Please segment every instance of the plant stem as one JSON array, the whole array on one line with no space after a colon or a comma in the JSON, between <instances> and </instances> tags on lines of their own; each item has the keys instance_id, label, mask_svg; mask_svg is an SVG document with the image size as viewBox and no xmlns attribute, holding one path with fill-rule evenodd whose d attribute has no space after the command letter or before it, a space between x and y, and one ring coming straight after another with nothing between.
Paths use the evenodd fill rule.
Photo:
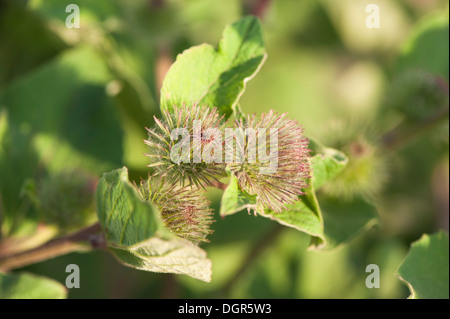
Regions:
<instances>
[{"instance_id":1,"label":"plant stem","mask_svg":"<svg viewBox=\"0 0 450 319\"><path fill-rule=\"evenodd\" d=\"M104 248L104 242L103 235L101 232L101 227L99 223L96 223L92 225L76 232L50 241L38 247L28 250L10 255L0 256L0 271L8 271L13 269L22 267L52 258L72 252L79 251L85 251L93 248L96 249ZM89 247L84 243L89 242Z\"/></svg>"},{"instance_id":2,"label":"plant stem","mask_svg":"<svg viewBox=\"0 0 450 319\"><path fill-rule=\"evenodd\" d=\"M434 114L428 118L416 124L415 126L411 127L403 122L398 126L384 135L381 139L381 147L383 151L396 151L406 145L410 142L415 138L439 124L446 119L449 115L449 107L447 106L437 111L435 114Z\"/></svg>"},{"instance_id":3,"label":"plant stem","mask_svg":"<svg viewBox=\"0 0 450 319\"><path fill-rule=\"evenodd\" d=\"M228 185L223 183L219 181L211 181L211 186L215 187L219 189L224 190L228 187Z\"/></svg>"},{"instance_id":4,"label":"plant stem","mask_svg":"<svg viewBox=\"0 0 450 319\"><path fill-rule=\"evenodd\" d=\"M256 242L250 250L245 259L241 265L237 270L230 278L228 282L224 285L221 292L226 296L227 296L234 286L248 269L258 258L263 253L270 247L286 228L286 227L276 223L275 227L265 234L266 235Z\"/></svg>"}]
</instances>

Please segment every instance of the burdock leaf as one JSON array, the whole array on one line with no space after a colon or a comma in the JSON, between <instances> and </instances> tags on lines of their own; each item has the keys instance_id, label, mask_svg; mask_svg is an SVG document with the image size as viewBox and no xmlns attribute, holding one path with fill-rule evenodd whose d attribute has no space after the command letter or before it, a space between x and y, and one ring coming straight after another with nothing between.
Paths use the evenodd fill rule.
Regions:
<instances>
[{"instance_id":1,"label":"burdock leaf","mask_svg":"<svg viewBox=\"0 0 450 319\"><path fill-rule=\"evenodd\" d=\"M7 274L0 273L0 299L65 299L67 296L67 289L60 283L52 279L27 273Z\"/></svg>"},{"instance_id":2,"label":"burdock leaf","mask_svg":"<svg viewBox=\"0 0 450 319\"><path fill-rule=\"evenodd\" d=\"M312 182L315 189L319 189L325 182L332 179L340 173L344 169L347 164L348 160L345 154L335 149L329 148L323 148L321 153L316 155L311 158L312 174Z\"/></svg>"},{"instance_id":3,"label":"burdock leaf","mask_svg":"<svg viewBox=\"0 0 450 319\"><path fill-rule=\"evenodd\" d=\"M245 88L245 83L255 75L266 58L261 26L259 20L254 17L247 17L227 26L217 49L208 44L204 44L190 48L179 55L165 77L161 91L161 110L172 110L172 106L190 105L197 103L217 107L221 113L230 116Z\"/></svg>"},{"instance_id":4,"label":"burdock leaf","mask_svg":"<svg viewBox=\"0 0 450 319\"><path fill-rule=\"evenodd\" d=\"M104 174L98 185L97 192L97 212L109 249L120 262L130 267L148 271L180 274L184 274L203 281L210 281L212 271L210 261L207 257L205 251L186 240L178 238L164 226L158 210L149 202L144 200L133 185L129 182L127 167Z\"/></svg>"},{"instance_id":5,"label":"burdock leaf","mask_svg":"<svg viewBox=\"0 0 450 319\"><path fill-rule=\"evenodd\" d=\"M400 266L397 273L400 278L407 284L411 292L410 298L415 299L449 299L449 240L448 236L445 232L441 231L432 235L424 235L417 241L413 243L407 256Z\"/></svg>"},{"instance_id":6,"label":"burdock leaf","mask_svg":"<svg viewBox=\"0 0 450 319\"><path fill-rule=\"evenodd\" d=\"M131 184L128 179L128 169L126 167L104 174L99 182L96 193L97 201L97 213L106 239L108 243L123 247L131 246L144 241L153 236L157 230L161 228L161 224L158 220L157 212L150 204L142 200L136 190Z\"/></svg>"},{"instance_id":7,"label":"burdock leaf","mask_svg":"<svg viewBox=\"0 0 450 319\"><path fill-rule=\"evenodd\" d=\"M230 215L245 209L254 211L262 216L276 221L283 225L294 228L315 237L318 237L319 241L323 241L323 226L321 218L320 208L313 188L311 187L305 190L306 194L300 196L300 200L292 204L288 205L286 210L281 213L276 213L268 209L264 209L261 207L257 207L256 201L256 197L248 194L240 189L236 178L232 176L230 183L222 196L221 207L220 211L222 216Z\"/></svg>"},{"instance_id":8,"label":"burdock leaf","mask_svg":"<svg viewBox=\"0 0 450 319\"><path fill-rule=\"evenodd\" d=\"M207 257L205 251L197 246L192 244L186 240L177 238L173 238L169 240L164 240L158 237L154 237L147 241L126 249L118 248L110 248L120 262L130 267L147 271L163 273L172 273L186 275L206 282L210 282L212 273L211 266L211 262Z\"/></svg>"},{"instance_id":9,"label":"burdock leaf","mask_svg":"<svg viewBox=\"0 0 450 319\"><path fill-rule=\"evenodd\" d=\"M269 218L278 222L283 225L294 228L298 230L306 233L312 236L317 243L323 243L325 239L323 231L323 224L321 211L314 189L313 185L304 190L305 195L299 196L300 200L292 204L288 205L286 210L281 213L276 213L267 209L263 212L257 212L262 216Z\"/></svg>"},{"instance_id":10,"label":"burdock leaf","mask_svg":"<svg viewBox=\"0 0 450 319\"><path fill-rule=\"evenodd\" d=\"M220 210L220 215L225 216L233 214L238 212L244 209L249 209L256 210L256 195L251 195L239 189L238 181L236 177L232 174L230 182L228 186L225 190L222 196Z\"/></svg>"},{"instance_id":11,"label":"burdock leaf","mask_svg":"<svg viewBox=\"0 0 450 319\"><path fill-rule=\"evenodd\" d=\"M323 232L323 224L319 205L313 188L311 187L305 190L306 194L300 196L300 200L292 204L288 205L286 210L281 213L276 213L268 209L264 209L261 207L257 207L256 201L256 197L248 194L240 189L236 178L233 175L230 182L222 197L220 214L223 216L231 215L244 209L255 211L262 216L276 221L283 225L297 229L310 235L318 238L319 241L323 241L324 237Z\"/></svg>"}]
</instances>

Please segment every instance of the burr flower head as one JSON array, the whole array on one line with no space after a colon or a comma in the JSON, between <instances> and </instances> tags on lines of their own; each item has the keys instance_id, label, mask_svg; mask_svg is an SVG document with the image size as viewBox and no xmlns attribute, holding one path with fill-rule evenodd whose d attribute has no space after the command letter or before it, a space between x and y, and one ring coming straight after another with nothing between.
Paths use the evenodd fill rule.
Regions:
<instances>
[{"instance_id":1,"label":"burr flower head","mask_svg":"<svg viewBox=\"0 0 450 319\"><path fill-rule=\"evenodd\" d=\"M212 152L208 148L216 135L212 134L207 134L211 131L218 131L223 125L223 116L220 116L216 108L211 108L194 104L191 106L174 107L172 112L163 111L163 120L159 121L155 116L156 125L154 129L147 129L148 133L148 139L144 141L149 147L148 153L144 155L149 157L151 162L148 166L154 169L156 175L163 176L171 184L178 183L192 185L199 187L210 185L212 180L217 181L218 177L223 176L225 165L220 161L205 161L205 154ZM216 156L222 156L218 152Z\"/></svg>"},{"instance_id":2,"label":"burr flower head","mask_svg":"<svg viewBox=\"0 0 450 319\"><path fill-rule=\"evenodd\" d=\"M154 176L140 183L138 190L144 200L151 201L159 210L161 218L165 226L169 228L171 232L180 237L188 240L195 244L208 241L206 237L213 232L209 227L214 221L211 208L209 208L210 202L201 195L201 189L189 187L187 186L183 187L177 184L173 184L167 183L166 179Z\"/></svg>"},{"instance_id":3,"label":"burr flower head","mask_svg":"<svg viewBox=\"0 0 450 319\"><path fill-rule=\"evenodd\" d=\"M256 195L257 201L257 206L273 210L275 212L281 212L290 204L298 200L298 196L302 194L302 188L308 187L307 180L310 176L308 141L303 135L303 128L294 120L287 119L285 114L279 114L272 111L266 114L262 114L258 120L255 116L248 116L235 122L234 134L228 134L225 139L225 153L226 161L231 172L236 176L241 189L252 195Z\"/></svg>"},{"instance_id":4,"label":"burr flower head","mask_svg":"<svg viewBox=\"0 0 450 319\"><path fill-rule=\"evenodd\" d=\"M331 197L339 198L341 200L351 200L357 196L361 196L373 200L377 198L388 180L389 176L389 166L385 154L378 152L375 145L380 138L378 133L369 120L358 119L358 121L353 120L337 121L330 123L327 127L328 131L323 133L322 139L326 144L343 152L348 156L348 163L342 172L322 186L321 190Z\"/></svg>"}]
</instances>

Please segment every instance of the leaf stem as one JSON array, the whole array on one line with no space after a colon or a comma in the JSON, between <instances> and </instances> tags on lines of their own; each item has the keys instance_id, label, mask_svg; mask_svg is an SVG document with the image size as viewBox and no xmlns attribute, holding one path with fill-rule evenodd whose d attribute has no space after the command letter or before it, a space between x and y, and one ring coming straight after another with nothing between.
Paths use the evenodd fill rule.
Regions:
<instances>
[{"instance_id":1,"label":"leaf stem","mask_svg":"<svg viewBox=\"0 0 450 319\"><path fill-rule=\"evenodd\" d=\"M417 137L438 125L443 121L449 116L449 105L439 110L434 114L422 121L411 127L404 122L385 134L381 139L380 144L382 150L391 152L396 151L403 147Z\"/></svg>"},{"instance_id":2,"label":"leaf stem","mask_svg":"<svg viewBox=\"0 0 450 319\"><path fill-rule=\"evenodd\" d=\"M0 271L7 271L50 259L58 256L77 251L84 251L92 249L101 249L105 247L105 243L101 229L100 223L97 223L82 229L76 232L50 241L38 247L32 249L9 255L0 256ZM84 243L88 241L89 247Z\"/></svg>"}]
</instances>

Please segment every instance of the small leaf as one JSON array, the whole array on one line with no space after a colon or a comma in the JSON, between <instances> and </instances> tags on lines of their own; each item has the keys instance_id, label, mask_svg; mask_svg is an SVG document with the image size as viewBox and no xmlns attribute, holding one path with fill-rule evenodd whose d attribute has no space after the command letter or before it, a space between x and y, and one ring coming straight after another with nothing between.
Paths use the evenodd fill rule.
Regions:
<instances>
[{"instance_id":1,"label":"small leaf","mask_svg":"<svg viewBox=\"0 0 450 319\"><path fill-rule=\"evenodd\" d=\"M163 273L172 273L186 275L206 282L210 282L212 273L211 266L211 262L207 257L205 251L197 246L192 244L186 240L177 238L173 238L169 240L164 240L160 238L154 237L147 241L126 249L116 248L110 248L119 261L128 266L134 268L147 271Z\"/></svg>"},{"instance_id":2,"label":"small leaf","mask_svg":"<svg viewBox=\"0 0 450 319\"><path fill-rule=\"evenodd\" d=\"M165 77L161 91L161 110L171 110L174 105L180 106L184 104L189 105L196 103L218 108L221 113L230 116L245 88L245 83L255 75L266 58L261 26L257 18L251 17L246 17L226 27L221 40L217 49L206 43L189 49L179 55Z\"/></svg>"},{"instance_id":3,"label":"small leaf","mask_svg":"<svg viewBox=\"0 0 450 319\"><path fill-rule=\"evenodd\" d=\"M238 183L238 179L233 175L231 175L231 179L228 186L223 193L221 201L220 214L222 217L236 213L244 209L252 210L256 210L256 195L250 195L245 192L240 190Z\"/></svg>"},{"instance_id":4,"label":"small leaf","mask_svg":"<svg viewBox=\"0 0 450 319\"><path fill-rule=\"evenodd\" d=\"M316 155L311 158L312 173L312 182L315 189L319 189L325 182L332 179L340 173L344 169L348 162L347 157L341 152L337 150L330 148L322 148L321 153Z\"/></svg>"},{"instance_id":5,"label":"small leaf","mask_svg":"<svg viewBox=\"0 0 450 319\"><path fill-rule=\"evenodd\" d=\"M142 200L136 190L130 183L128 179L128 169L126 167L104 174L98 185L96 194L97 200L97 212L105 237L110 245L115 245L125 247L131 246L144 241L153 236L160 227L156 210L148 203Z\"/></svg>"},{"instance_id":6,"label":"small leaf","mask_svg":"<svg viewBox=\"0 0 450 319\"><path fill-rule=\"evenodd\" d=\"M266 209L264 213L257 212L262 216L267 217L276 221L283 225L297 229L314 237L315 242L319 243L323 243L325 239L323 231L323 226L322 215L313 186L311 185L310 187L304 190L305 194L300 196L300 200L293 204L288 205L286 210L281 213L276 213Z\"/></svg>"},{"instance_id":7,"label":"small leaf","mask_svg":"<svg viewBox=\"0 0 450 319\"><path fill-rule=\"evenodd\" d=\"M63 299L67 297L67 289L61 284L55 280L44 277L26 273L10 274L6 274L0 273L0 299Z\"/></svg>"},{"instance_id":8,"label":"small leaf","mask_svg":"<svg viewBox=\"0 0 450 319\"><path fill-rule=\"evenodd\" d=\"M441 231L432 235L424 235L417 241L413 243L407 256L400 266L397 273L400 278L407 284L411 292L411 299L449 299L449 240L448 236L445 232Z\"/></svg>"}]
</instances>

